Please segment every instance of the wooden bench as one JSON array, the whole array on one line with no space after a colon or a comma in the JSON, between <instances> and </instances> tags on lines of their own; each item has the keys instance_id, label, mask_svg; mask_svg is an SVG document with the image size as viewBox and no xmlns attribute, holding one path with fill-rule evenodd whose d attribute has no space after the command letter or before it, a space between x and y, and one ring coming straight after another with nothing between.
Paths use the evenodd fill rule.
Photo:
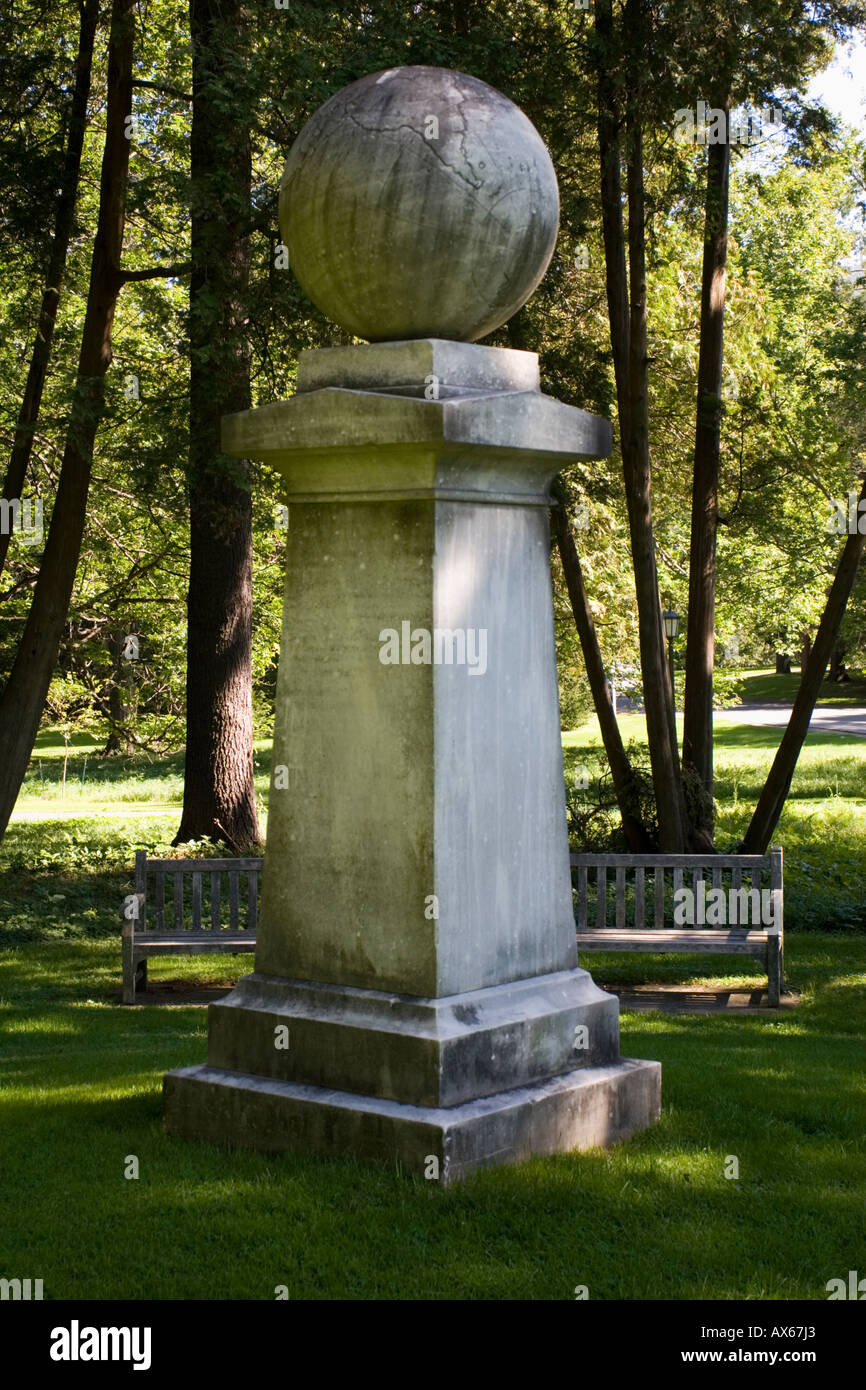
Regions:
<instances>
[{"instance_id":1,"label":"wooden bench","mask_svg":"<svg viewBox=\"0 0 866 1390\"><path fill-rule=\"evenodd\" d=\"M768 1005L778 1008L783 987L783 849L774 847L767 855L619 854L570 854L572 868L576 870L578 952L605 951L617 952L747 954L762 960L768 974ZM706 896L715 889L722 889L725 913L724 927L700 923L700 904L703 899L707 918ZM692 890L694 907L694 925L686 925L681 917L689 902L684 896L674 897L683 887ZM753 890L758 890L757 930ZM679 908L680 920L675 920L674 903Z\"/></svg>"},{"instance_id":2,"label":"wooden bench","mask_svg":"<svg viewBox=\"0 0 866 1390\"><path fill-rule=\"evenodd\" d=\"M146 988L148 956L221 952L237 954L255 951L256 938L258 879L263 863L262 858L186 859L148 859L145 851L137 851L135 865L135 892L124 901L122 935L123 1003L135 1004L137 991ZM166 877L172 877L170 904L166 906ZM241 877L246 876L245 892L241 894ZM227 876L227 893L223 892L223 878Z\"/></svg>"}]
</instances>

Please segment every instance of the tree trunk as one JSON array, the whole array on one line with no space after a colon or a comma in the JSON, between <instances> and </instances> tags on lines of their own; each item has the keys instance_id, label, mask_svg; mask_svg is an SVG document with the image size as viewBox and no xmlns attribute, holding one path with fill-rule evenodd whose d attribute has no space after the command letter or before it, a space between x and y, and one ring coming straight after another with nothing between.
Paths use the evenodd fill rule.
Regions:
<instances>
[{"instance_id":1,"label":"tree trunk","mask_svg":"<svg viewBox=\"0 0 866 1390\"><path fill-rule=\"evenodd\" d=\"M790 658L786 653L776 652L775 665L776 674L791 674L791 663Z\"/></svg>"},{"instance_id":2,"label":"tree trunk","mask_svg":"<svg viewBox=\"0 0 866 1390\"><path fill-rule=\"evenodd\" d=\"M628 357L628 434L620 435L637 599L640 647L648 741L658 813L660 850L681 853L685 848L686 822L669 666L665 654L665 642L656 563L652 513L652 487L649 442L645 230L642 133L638 115L628 113L628 234L630 309Z\"/></svg>"},{"instance_id":3,"label":"tree trunk","mask_svg":"<svg viewBox=\"0 0 866 1390\"><path fill-rule=\"evenodd\" d=\"M111 330L118 293L123 282L120 270L130 141L125 136L125 120L131 109L131 80L134 38L133 0L114 0L108 53L106 131L100 183L100 202L75 392L53 512L32 603L9 679L0 699L0 837L4 833L28 765L55 665L75 576L85 522L94 442L104 405L104 378L112 357Z\"/></svg>"},{"instance_id":4,"label":"tree trunk","mask_svg":"<svg viewBox=\"0 0 866 1390\"><path fill-rule=\"evenodd\" d=\"M190 290L190 440L189 451L190 575L188 598L186 753L183 814L174 844L204 837L224 842L240 853L261 842L253 777L252 676L252 528L249 465L221 454L221 416L250 408L249 351L244 328L250 254L248 229L251 201L250 119L242 88L247 40L242 0L190 0L193 53L193 102L191 148L191 237L193 269Z\"/></svg>"},{"instance_id":5,"label":"tree trunk","mask_svg":"<svg viewBox=\"0 0 866 1390\"><path fill-rule=\"evenodd\" d=\"M837 683L843 679L844 675L844 647L836 642L831 653L827 678L830 682Z\"/></svg>"},{"instance_id":6,"label":"tree trunk","mask_svg":"<svg viewBox=\"0 0 866 1390\"><path fill-rule=\"evenodd\" d=\"M108 692L108 713L109 737L101 753L103 757L118 753L128 754L134 750L129 732L129 722L132 712L132 703L124 703L124 695L129 689L129 667L123 656L126 637L125 630L121 629L113 633L111 638L112 666Z\"/></svg>"},{"instance_id":7,"label":"tree trunk","mask_svg":"<svg viewBox=\"0 0 866 1390\"><path fill-rule=\"evenodd\" d=\"M74 218L91 82L93 48L99 13L99 0L86 0L80 11L79 35L75 77L70 109L66 151L50 252L32 354L3 489L4 499L22 498L35 430L39 414ZM8 533L0 532L0 573L4 565L10 538Z\"/></svg>"},{"instance_id":8,"label":"tree trunk","mask_svg":"<svg viewBox=\"0 0 866 1390\"><path fill-rule=\"evenodd\" d=\"M597 0L594 51L598 88L598 125L607 294L616 385L622 459L639 617L640 648L650 754L660 829L660 848L674 852L684 849L684 807L670 682L665 655L653 536L648 424L648 362L647 358L642 153L639 122L634 118L629 124L629 267L631 274L631 306L629 300L620 167L620 115L617 91L612 75L613 23L611 0ZM631 30L640 19L640 7L629 3L626 21Z\"/></svg>"},{"instance_id":9,"label":"tree trunk","mask_svg":"<svg viewBox=\"0 0 866 1390\"><path fill-rule=\"evenodd\" d=\"M712 838L713 752L713 688L717 518L721 421L730 157L730 144L727 140L709 147L708 159L701 303L700 338L692 503L683 742L683 763L695 771L707 793L700 829ZM725 112L725 130L728 126L729 98L726 92L711 104Z\"/></svg>"},{"instance_id":10,"label":"tree trunk","mask_svg":"<svg viewBox=\"0 0 866 1390\"><path fill-rule=\"evenodd\" d=\"M801 658L800 662L801 682L807 668L811 651L812 644L810 635L808 631L804 631L802 635Z\"/></svg>"},{"instance_id":11,"label":"tree trunk","mask_svg":"<svg viewBox=\"0 0 866 1390\"><path fill-rule=\"evenodd\" d=\"M553 493L559 504L551 509L558 547L575 622L580 641L594 704L607 757L628 846L632 852L652 852L656 847L634 808L634 787L632 770L624 747L612 702L593 620L583 580L581 565L567 516L565 489L558 482Z\"/></svg>"},{"instance_id":12,"label":"tree trunk","mask_svg":"<svg viewBox=\"0 0 866 1390\"><path fill-rule=\"evenodd\" d=\"M835 645L866 543L866 534L848 534L812 647L807 668L803 673L791 715L743 842L744 852L762 854L766 852L784 806L801 748L808 732L809 724L832 650ZM859 501L866 505L866 476L864 478Z\"/></svg>"}]
</instances>

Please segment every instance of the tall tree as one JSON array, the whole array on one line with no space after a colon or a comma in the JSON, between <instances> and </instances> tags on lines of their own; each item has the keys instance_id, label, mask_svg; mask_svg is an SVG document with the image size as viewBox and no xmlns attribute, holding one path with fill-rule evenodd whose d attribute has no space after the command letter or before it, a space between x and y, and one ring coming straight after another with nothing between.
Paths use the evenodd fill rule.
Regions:
<instances>
[{"instance_id":1,"label":"tall tree","mask_svg":"<svg viewBox=\"0 0 866 1390\"><path fill-rule=\"evenodd\" d=\"M633 852L652 852L654 845L637 811L633 772L622 739L610 696L608 683L576 546L568 519L566 490L560 478L553 488L555 504L552 511L554 529L575 623L579 637L587 673L627 843Z\"/></svg>"},{"instance_id":2,"label":"tall tree","mask_svg":"<svg viewBox=\"0 0 866 1390\"><path fill-rule=\"evenodd\" d=\"M811 717L855 581L866 543L866 533L858 530L848 535L839 558L834 578L793 706L792 712L743 842L743 849L748 853L765 853L784 806L801 748L808 732ZM866 477L863 478L858 504L866 513Z\"/></svg>"},{"instance_id":3,"label":"tall tree","mask_svg":"<svg viewBox=\"0 0 866 1390\"><path fill-rule=\"evenodd\" d=\"M58 484L46 542L27 618L8 680L0 698L0 836L5 832L31 755L64 630L85 527L96 436L105 408L105 378L112 360L112 329L118 297L124 283L177 275L189 268L184 266L124 270L121 265L131 139L132 79L135 29L133 11L135 0L113 0L107 58L105 135L100 178L98 211L77 373Z\"/></svg>"},{"instance_id":4,"label":"tall tree","mask_svg":"<svg viewBox=\"0 0 866 1390\"><path fill-rule=\"evenodd\" d=\"M712 838L713 748L713 680L715 645L716 554L721 445L722 396L731 149L734 138L731 116L732 99L741 101L800 86L811 63L827 48L828 36L858 18L857 6L828 0L807 6L802 0L787 0L782 4L753 0L738 13L717 0L700 6L701 26L695 34L695 0L677 0L667 18L681 28L678 46L689 61L689 74L703 74L714 118L712 133L708 138L696 417L691 519L688 622L683 739L683 766L695 774L706 795L694 801L694 832Z\"/></svg>"},{"instance_id":5,"label":"tall tree","mask_svg":"<svg viewBox=\"0 0 866 1390\"><path fill-rule=\"evenodd\" d=\"M701 296L700 337L693 478L689 578L688 630L683 733L683 765L694 770L708 795L701 799L700 829L712 837L713 747L713 675L715 651L716 539L718 522L718 496L721 450L721 422L730 163L730 144L727 139L710 147L708 158ZM712 105L729 121L730 95L726 84Z\"/></svg>"},{"instance_id":6,"label":"tall tree","mask_svg":"<svg viewBox=\"0 0 866 1390\"><path fill-rule=\"evenodd\" d=\"M101 174L99 208L75 390L58 487L46 543L31 606L14 664L0 700L0 835L5 831L31 754L57 656L75 576L85 522L95 437L104 407L104 379L112 358L111 331L118 294L124 281L120 266L123 243L124 209L130 150L126 121L131 110L134 33L133 0L113 0L107 64L106 129Z\"/></svg>"},{"instance_id":7,"label":"tall tree","mask_svg":"<svg viewBox=\"0 0 866 1390\"><path fill-rule=\"evenodd\" d=\"M252 513L249 464L221 454L221 416L250 408L250 362L246 318L250 265L251 166L250 111L246 85L249 37L242 0L190 0L193 67L191 159L190 414L188 477L190 520L190 577L188 593L186 752L183 814L175 843L201 838L223 841L240 853L260 841L253 773L252 664Z\"/></svg>"},{"instance_id":8,"label":"tall tree","mask_svg":"<svg viewBox=\"0 0 866 1390\"><path fill-rule=\"evenodd\" d=\"M21 498L25 483L50 355L61 289L73 226L89 100L94 42L99 16L99 0L84 0L79 9L79 32L74 84L70 103L66 149L44 284L29 369L16 427L2 495L7 500ZM11 534L0 530L0 573L3 568Z\"/></svg>"},{"instance_id":9,"label":"tall tree","mask_svg":"<svg viewBox=\"0 0 866 1390\"><path fill-rule=\"evenodd\" d=\"M651 461L649 446L649 364L647 347L646 246L642 120L641 104L648 66L643 48L647 33L645 0L626 0L624 20L628 44L615 37L611 0L596 0L594 55L598 89L598 124L602 214L611 341L615 375L623 471L638 608L640 649L649 746L658 813L661 850L683 851L687 829L671 687L666 659L653 530ZM621 171L624 156L627 176L628 237L626 250Z\"/></svg>"}]
</instances>

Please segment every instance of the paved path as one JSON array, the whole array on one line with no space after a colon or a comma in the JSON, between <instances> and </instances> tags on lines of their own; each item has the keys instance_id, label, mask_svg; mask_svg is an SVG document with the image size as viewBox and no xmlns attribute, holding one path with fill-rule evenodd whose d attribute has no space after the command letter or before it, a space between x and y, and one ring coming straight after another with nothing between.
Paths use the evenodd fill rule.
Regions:
<instances>
[{"instance_id":1,"label":"paved path","mask_svg":"<svg viewBox=\"0 0 866 1390\"><path fill-rule=\"evenodd\" d=\"M836 733L852 737L866 737L866 707L818 706L813 712L810 723L810 731ZM714 716L717 721L737 722L755 726L784 727L789 721L791 706L782 704L745 704L728 709L716 710Z\"/></svg>"}]
</instances>

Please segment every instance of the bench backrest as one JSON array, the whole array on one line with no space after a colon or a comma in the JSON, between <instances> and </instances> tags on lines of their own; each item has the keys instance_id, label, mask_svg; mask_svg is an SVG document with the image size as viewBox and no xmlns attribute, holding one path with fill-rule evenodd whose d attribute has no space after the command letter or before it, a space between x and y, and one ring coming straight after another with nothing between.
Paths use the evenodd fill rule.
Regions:
<instances>
[{"instance_id":1,"label":"bench backrest","mask_svg":"<svg viewBox=\"0 0 866 1390\"><path fill-rule=\"evenodd\" d=\"M186 930L203 930L256 931L257 920L258 878L264 861L261 857L194 860L149 858L144 850L136 852L136 892L143 901L135 926L136 931L175 932ZM171 880L170 891L166 892L166 878Z\"/></svg>"},{"instance_id":2,"label":"bench backrest","mask_svg":"<svg viewBox=\"0 0 866 1390\"><path fill-rule=\"evenodd\" d=\"M679 926L740 926L774 930L783 928L783 849L774 846L767 855L661 854L570 854L571 865L576 874L576 915L578 930L612 928L621 929L661 928ZM713 920L718 897L707 900L712 889L722 889L725 916L722 921ZM691 899L679 890L690 889Z\"/></svg>"}]
</instances>

